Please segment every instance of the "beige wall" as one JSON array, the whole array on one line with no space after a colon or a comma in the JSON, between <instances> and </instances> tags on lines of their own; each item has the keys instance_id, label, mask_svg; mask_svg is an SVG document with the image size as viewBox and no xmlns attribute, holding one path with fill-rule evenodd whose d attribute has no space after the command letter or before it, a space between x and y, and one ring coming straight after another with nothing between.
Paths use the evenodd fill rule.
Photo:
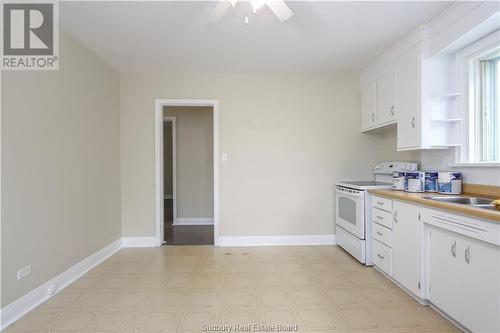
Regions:
<instances>
[{"instance_id":1,"label":"beige wall","mask_svg":"<svg viewBox=\"0 0 500 333\"><path fill-rule=\"evenodd\" d=\"M220 100L220 152L228 152L229 162L220 162L220 235L298 235L334 233L334 183L346 179L371 179L373 165L380 161L377 149L384 140L360 133L360 98L357 77L354 73L333 75L200 75L122 74L120 83L121 91L122 230L124 236L153 236L155 231L154 121L155 98L212 98Z\"/></svg>"},{"instance_id":2,"label":"beige wall","mask_svg":"<svg viewBox=\"0 0 500 333\"><path fill-rule=\"evenodd\" d=\"M176 187L176 192L177 217L184 218L199 218L204 217L213 218L213 115L211 107L165 107L163 116L171 116L176 118L176 176L177 180Z\"/></svg>"},{"instance_id":3,"label":"beige wall","mask_svg":"<svg viewBox=\"0 0 500 333\"><path fill-rule=\"evenodd\" d=\"M173 195L173 172L172 151L173 153L172 146L172 123L167 121L164 124L163 140L164 154L164 195Z\"/></svg>"},{"instance_id":4,"label":"beige wall","mask_svg":"<svg viewBox=\"0 0 500 333\"><path fill-rule=\"evenodd\" d=\"M379 159L382 161L401 161L420 162L420 151L397 151L397 135L396 126L391 128L380 131L382 132L366 134L378 141L378 149Z\"/></svg>"},{"instance_id":5,"label":"beige wall","mask_svg":"<svg viewBox=\"0 0 500 333\"><path fill-rule=\"evenodd\" d=\"M2 246L1 250L2 282L2 306L6 305L119 238L121 234L120 216L119 103L119 77L117 73L87 49L61 30L60 39L60 71L6 71L2 73L2 128ZM16 279L16 271L31 263L33 273L20 281Z\"/></svg>"}]
</instances>

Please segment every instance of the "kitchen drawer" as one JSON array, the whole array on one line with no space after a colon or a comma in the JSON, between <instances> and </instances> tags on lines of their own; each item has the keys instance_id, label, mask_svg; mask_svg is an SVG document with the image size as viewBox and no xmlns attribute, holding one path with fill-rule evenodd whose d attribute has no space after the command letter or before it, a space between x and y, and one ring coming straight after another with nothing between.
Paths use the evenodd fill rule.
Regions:
<instances>
[{"instance_id":1,"label":"kitchen drawer","mask_svg":"<svg viewBox=\"0 0 500 333\"><path fill-rule=\"evenodd\" d=\"M372 198L371 203L373 208L374 207L388 212L392 212L392 200L377 196L373 195Z\"/></svg>"},{"instance_id":2,"label":"kitchen drawer","mask_svg":"<svg viewBox=\"0 0 500 333\"><path fill-rule=\"evenodd\" d=\"M426 208L422 208L421 211L421 221L427 224L433 225L444 229L489 243L500 246L500 224L492 221L483 220L450 213L438 210Z\"/></svg>"},{"instance_id":3,"label":"kitchen drawer","mask_svg":"<svg viewBox=\"0 0 500 333\"><path fill-rule=\"evenodd\" d=\"M390 229L392 229L392 213L384 211L374 207L372 207L371 212L371 220L374 222L384 226Z\"/></svg>"},{"instance_id":4,"label":"kitchen drawer","mask_svg":"<svg viewBox=\"0 0 500 333\"><path fill-rule=\"evenodd\" d=\"M372 247L372 252L373 258L372 258L374 265L384 272L390 276L392 276L392 249L376 240L373 240Z\"/></svg>"},{"instance_id":5,"label":"kitchen drawer","mask_svg":"<svg viewBox=\"0 0 500 333\"><path fill-rule=\"evenodd\" d=\"M392 231L389 229L381 225L374 223L372 223L372 235L373 239L377 240L382 243L390 247L391 247L391 243L392 235L391 236Z\"/></svg>"}]
</instances>

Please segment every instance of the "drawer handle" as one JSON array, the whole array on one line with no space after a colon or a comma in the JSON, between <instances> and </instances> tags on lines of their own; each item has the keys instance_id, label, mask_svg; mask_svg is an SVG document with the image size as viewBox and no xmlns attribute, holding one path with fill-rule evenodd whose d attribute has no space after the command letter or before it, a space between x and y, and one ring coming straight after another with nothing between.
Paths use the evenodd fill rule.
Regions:
<instances>
[{"instance_id":1,"label":"drawer handle","mask_svg":"<svg viewBox=\"0 0 500 333\"><path fill-rule=\"evenodd\" d=\"M383 233L379 231L377 231L377 235L383 236Z\"/></svg>"},{"instance_id":2,"label":"drawer handle","mask_svg":"<svg viewBox=\"0 0 500 333\"><path fill-rule=\"evenodd\" d=\"M385 257L380 254L377 255L377 256L382 259L385 259Z\"/></svg>"},{"instance_id":3,"label":"drawer handle","mask_svg":"<svg viewBox=\"0 0 500 333\"><path fill-rule=\"evenodd\" d=\"M379 216L376 216L377 219L382 220L383 220L383 217Z\"/></svg>"},{"instance_id":4,"label":"drawer handle","mask_svg":"<svg viewBox=\"0 0 500 333\"><path fill-rule=\"evenodd\" d=\"M384 203L382 202L379 201L375 202L379 205L382 205L383 207Z\"/></svg>"},{"instance_id":5,"label":"drawer handle","mask_svg":"<svg viewBox=\"0 0 500 333\"><path fill-rule=\"evenodd\" d=\"M451 252L453 257L455 258L456 256L456 241L454 241L451 247Z\"/></svg>"}]
</instances>

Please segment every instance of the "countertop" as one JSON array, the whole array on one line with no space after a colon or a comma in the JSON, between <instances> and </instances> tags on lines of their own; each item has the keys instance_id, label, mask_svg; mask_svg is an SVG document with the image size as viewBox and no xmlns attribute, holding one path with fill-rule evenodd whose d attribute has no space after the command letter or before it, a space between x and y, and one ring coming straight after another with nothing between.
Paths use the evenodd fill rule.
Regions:
<instances>
[{"instance_id":1,"label":"countertop","mask_svg":"<svg viewBox=\"0 0 500 333\"><path fill-rule=\"evenodd\" d=\"M390 190L374 189L368 191L371 193L383 197L413 203L420 205L449 211L455 213L473 217L476 217L488 220L492 222L500 223L500 211L480 208L468 205L440 202L424 198L431 196L446 196L441 194L428 192L422 193L411 193L402 191ZM474 196L477 197L491 197L492 201L499 198L498 196L479 194L466 193L459 196L470 197Z\"/></svg>"}]
</instances>

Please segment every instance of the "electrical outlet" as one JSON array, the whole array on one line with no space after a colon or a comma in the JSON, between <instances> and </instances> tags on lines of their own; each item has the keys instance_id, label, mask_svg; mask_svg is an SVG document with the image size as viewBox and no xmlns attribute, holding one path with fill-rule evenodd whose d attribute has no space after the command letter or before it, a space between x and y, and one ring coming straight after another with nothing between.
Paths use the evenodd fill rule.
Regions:
<instances>
[{"instance_id":1,"label":"electrical outlet","mask_svg":"<svg viewBox=\"0 0 500 333\"><path fill-rule=\"evenodd\" d=\"M17 271L17 280L20 280L25 277L31 274L31 265L28 265L24 267Z\"/></svg>"}]
</instances>

